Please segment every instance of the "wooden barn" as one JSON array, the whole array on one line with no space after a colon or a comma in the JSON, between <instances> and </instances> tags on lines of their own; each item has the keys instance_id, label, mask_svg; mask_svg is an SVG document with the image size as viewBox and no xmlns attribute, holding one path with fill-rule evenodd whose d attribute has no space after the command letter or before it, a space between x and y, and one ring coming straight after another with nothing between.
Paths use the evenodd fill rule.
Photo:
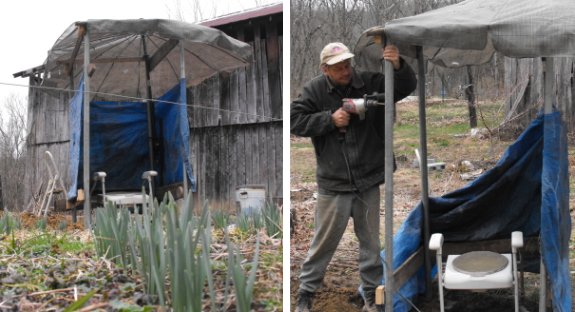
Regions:
<instances>
[{"instance_id":1,"label":"wooden barn","mask_svg":"<svg viewBox=\"0 0 575 312\"><path fill-rule=\"evenodd\" d=\"M235 192L238 187L249 186L265 188L267 196L277 203L282 203L282 50L282 15L283 5L279 3L206 21L201 24L222 30L228 35L250 44L253 48L253 58L251 66L235 71L231 75L221 74L190 90L191 94L188 98L191 105L189 109L192 162L196 175L200 198L206 198L213 202L221 201L228 203L235 201Z\"/></svg>"},{"instance_id":2,"label":"wooden barn","mask_svg":"<svg viewBox=\"0 0 575 312\"><path fill-rule=\"evenodd\" d=\"M48 175L47 150L51 153L70 200L70 187L80 190L96 171L105 171L94 166L94 162L113 154L118 154L118 160L105 163L116 167L118 173L136 164L159 171L157 187L169 187L171 182L162 181L162 173L174 172L171 180L180 182L191 174L188 161L193 165L193 174L190 178L191 186L197 189L198 198L230 206L235 205L235 189L239 186L255 186L265 188L268 197L281 202L282 143L281 102L281 5L264 7L211 21L216 23L231 17L234 23L244 24L246 38L236 37L250 42L251 46L226 35L223 31L170 20L94 20L73 24L55 44L72 54L63 60L49 60L44 64L13 75L29 79L27 159L29 164L25 173L26 201L36 205L54 173ZM136 34L134 38L148 41L148 55L132 57L116 56L111 58L91 41L94 52L90 65L94 64L95 73L90 79L91 91L89 125L93 127L94 104L102 103L114 118L122 111L125 124L133 124L130 118L139 118L136 131L138 142L119 152L118 141L95 140L88 141L91 151L97 143L106 150L91 155L89 170L82 170L82 163L73 165L71 154L86 136L89 140L101 130L91 129L88 137L71 122L81 122L82 112L77 118L70 108L78 94L83 95L82 68L84 34L80 28L94 29L90 38L109 35L100 31L105 27L118 25L128 27ZM164 106L181 107L162 103L168 93L179 104L182 98L190 106L186 125L186 109L170 109L177 123L157 116L150 119L149 114L156 115ZM138 167L129 177L131 190L141 188L141 171ZM109 74L112 70L122 70L121 66L134 66L121 72L132 72L133 79L126 80ZM134 45L119 51L138 51L146 48L146 42L136 44L134 40L115 40ZM122 190L126 176L114 182L108 180L111 176L118 179L118 174L106 177L106 189L116 183L115 189ZM118 119L102 125L104 131L116 131L119 127ZM143 27L151 27L150 36L138 35ZM184 67L188 88L186 93L185 80L167 75L178 74L184 75ZM147 71L151 79L152 90L141 75ZM137 83L135 90L123 86L121 81ZM150 72L148 66L144 71L135 67L145 63L156 70ZM130 105L136 106L138 117L126 110ZM194 44L195 37L206 41L211 40L210 44ZM139 158L137 150L143 150L149 159ZM145 106L148 106L148 125L146 130ZM173 132L169 142L156 131L165 136ZM167 144L176 143L176 149L169 149ZM156 102L152 112L147 104ZM118 31L120 37L132 33ZM134 160L126 161L124 156L131 156ZM187 137L189 129L189 140L177 141ZM166 33L167 39L158 37ZM208 54L203 49L212 49ZM62 69L49 66L64 66ZM105 87L113 91L104 92Z\"/></svg>"}]
</instances>

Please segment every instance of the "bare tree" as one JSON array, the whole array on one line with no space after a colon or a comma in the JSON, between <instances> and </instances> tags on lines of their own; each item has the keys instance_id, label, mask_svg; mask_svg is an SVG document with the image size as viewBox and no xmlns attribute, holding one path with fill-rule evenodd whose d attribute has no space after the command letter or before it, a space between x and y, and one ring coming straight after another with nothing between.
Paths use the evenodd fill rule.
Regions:
<instances>
[{"instance_id":1,"label":"bare tree","mask_svg":"<svg viewBox=\"0 0 575 312\"><path fill-rule=\"evenodd\" d=\"M463 0L407 0L401 1L391 0L290 0L291 16L290 42L291 56L291 96L296 96L303 83L319 73L318 66L319 60L317 56L322 46L331 41L340 41L352 48L363 31L374 26L383 25L387 22L399 18L418 14L462 1ZM457 74L450 74L450 81L444 81L454 87L459 85L458 81L463 81L467 79L466 73L458 70ZM434 77L429 77L432 82Z\"/></svg>"},{"instance_id":2,"label":"bare tree","mask_svg":"<svg viewBox=\"0 0 575 312\"><path fill-rule=\"evenodd\" d=\"M198 22L204 20L204 7L200 5L200 0L184 0L184 4L181 0L172 0L171 5L165 4L168 12L168 18L183 21ZM217 7L217 1L212 2L213 7Z\"/></svg>"},{"instance_id":3,"label":"bare tree","mask_svg":"<svg viewBox=\"0 0 575 312\"><path fill-rule=\"evenodd\" d=\"M165 6L167 10L168 16L171 19L190 22L198 22L238 11L261 6L273 2L277 2L277 0L241 0L233 2L210 1L198 0L168 0ZM229 3L237 5L232 8ZM222 4L228 4L228 6L222 6Z\"/></svg>"},{"instance_id":4,"label":"bare tree","mask_svg":"<svg viewBox=\"0 0 575 312\"><path fill-rule=\"evenodd\" d=\"M466 68L467 76L467 80L468 84L464 91L468 102L468 107L470 124L470 128L477 128L477 121L476 102L474 88L474 82L475 82L473 78L471 66L467 65Z\"/></svg>"},{"instance_id":5,"label":"bare tree","mask_svg":"<svg viewBox=\"0 0 575 312\"><path fill-rule=\"evenodd\" d=\"M321 24L315 16L315 13L318 9L317 1L312 0L306 1L290 1L290 7L292 19L291 23L290 36L291 53L290 54L291 60L290 79L292 87L291 92L292 97L296 96L305 81L317 73L319 62L316 58L321 45L318 41L320 34L325 32L324 27L329 25Z\"/></svg>"},{"instance_id":6,"label":"bare tree","mask_svg":"<svg viewBox=\"0 0 575 312\"><path fill-rule=\"evenodd\" d=\"M362 0L295 0L290 2L291 18L290 40L291 58L291 96L295 97L305 82L319 73L319 52L325 44L336 41L341 42L352 48L362 31L366 28L364 24L365 6Z\"/></svg>"},{"instance_id":7,"label":"bare tree","mask_svg":"<svg viewBox=\"0 0 575 312\"><path fill-rule=\"evenodd\" d=\"M26 119L26 99L12 95L3 100L3 112L0 116L0 163L1 181L4 206L11 210L22 210L23 199L24 197L23 187L25 163Z\"/></svg>"}]
</instances>

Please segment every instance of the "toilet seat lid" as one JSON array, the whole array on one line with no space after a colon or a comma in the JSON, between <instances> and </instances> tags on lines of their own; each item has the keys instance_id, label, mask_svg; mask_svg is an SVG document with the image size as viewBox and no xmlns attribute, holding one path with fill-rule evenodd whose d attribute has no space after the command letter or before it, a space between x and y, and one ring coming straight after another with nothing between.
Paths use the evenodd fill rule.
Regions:
<instances>
[{"instance_id":1,"label":"toilet seat lid","mask_svg":"<svg viewBox=\"0 0 575 312\"><path fill-rule=\"evenodd\" d=\"M461 255L455 258L452 264L454 269L458 272L478 277L488 275L503 270L508 264L508 259L501 254L489 251L473 251Z\"/></svg>"}]
</instances>

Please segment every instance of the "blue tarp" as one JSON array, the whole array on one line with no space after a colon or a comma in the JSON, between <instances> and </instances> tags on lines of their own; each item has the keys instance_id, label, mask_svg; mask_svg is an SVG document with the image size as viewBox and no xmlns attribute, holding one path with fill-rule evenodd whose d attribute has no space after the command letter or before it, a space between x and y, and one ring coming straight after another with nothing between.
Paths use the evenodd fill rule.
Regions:
<instances>
[{"instance_id":1,"label":"blue tarp","mask_svg":"<svg viewBox=\"0 0 575 312\"><path fill-rule=\"evenodd\" d=\"M525 237L540 234L542 252L550 283L554 311L571 312L571 285L569 269L569 240L571 232L571 222L568 204L569 192L569 182L567 156L567 140L559 112L539 116L505 152L496 166L465 187L440 197L430 198L430 233L443 233L447 242L474 241L502 238L509 238L512 231L523 231ZM396 269L421 246L423 214L423 208L421 202L409 215L394 237L394 253L393 268ZM425 291L424 271L422 267L400 290L401 295L395 294L393 299L394 311L398 312L409 311L410 307L401 297L412 298ZM385 259L384 250L381 259Z\"/></svg>"},{"instance_id":2,"label":"blue tarp","mask_svg":"<svg viewBox=\"0 0 575 312\"><path fill-rule=\"evenodd\" d=\"M90 105L90 172L103 171L107 173L106 186L108 190L141 190L142 183L141 174L150 169L146 104L142 102L106 102L92 101ZM156 138L159 138L160 144L155 158L158 162L154 169L160 173L162 180L155 183L160 186L183 182L183 166L185 166L191 188L195 192L195 182L190 162L189 133L186 106L178 103L186 103L185 81L180 81L180 83L156 100L154 111L155 123L154 128ZM83 177L80 169L83 165L82 148L83 144L82 127L83 81L79 89L70 102L70 115L69 113L71 140L69 174L71 178L71 186L67 193L69 198L76 197L77 189L83 187Z\"/></svg>"}]
</instances>

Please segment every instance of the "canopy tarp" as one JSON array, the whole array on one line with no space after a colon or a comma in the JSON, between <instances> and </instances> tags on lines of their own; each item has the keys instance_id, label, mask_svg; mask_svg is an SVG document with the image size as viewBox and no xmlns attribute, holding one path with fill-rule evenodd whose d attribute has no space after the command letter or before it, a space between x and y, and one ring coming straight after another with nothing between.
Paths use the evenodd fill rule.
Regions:
<instances>
[{"instance_id":1,"label":"canopy tarp","mask_svg":"<svg viewBox=\"0 0 575 312\"><path fill-rule=\"evenodd\" d=\"M68 197L75 198L77 188L89 182L89 174L100 170L107 173L107 185L109 189L137 190L141 187L140 173L153 169L159 172L159 179L155 184L165 186L183 181L184 166L193 191L195 184L190 163L189 132L186 108L186 87L196 84L222 71L230 71L249 65L252 49L250 45L228 36L218 29L173 20L151 19L135 19L131 20L91 20L75 23L69 26L50 49L45 64L44 86L71 90L78 89L70 102L70 125L71 141L69 175L71 180ZM81 128L83 115L82 110L88 108L89 101L90 113L87 117L90 127ZM83 172L84 179L78 178L78 167L89 161L89 172ZM85 136L90 146L89 159L80 146ZM84 81L85 73L89 78L89 89ZM85 49L89 49L88 55L84 55Z\"/></svg>"},{"instance_id":2,"label":"canopy tarp","mask_svg":"<svg viewBox=\"0 0 575 312\"><path fill-rule=\"evenodd\" d=\"M180 78L180 49L175 47L180 43L184 44L187 86L195 85L221 71L230 71L242 66L247 66L251 58L252 46L228 36L217 29L173 20L151 19L135 19L133 20L90 20L72 24L64 32L49 51L45 66L46 73L43 85L60 88L71 88L71 83L69 74L72 66L75 87L77 86L83 71L82 63L84 47L81 43L85 33L79 25L88 29L90 41L90 62L96 66L95 74L90 78L91 92L102 92L130 97L145 97L147 93L145 55L149 56L152 93L154 97L161 95L177 84ZM99 94L101 98L107 95Z\"/></svg>"},{"instance_id":3,"label":"canopy tarp","mask_svg":"<svg viewBox=\"0 0 575 312\"><path fill-rule=\"evenodd\" d=\"M481 64L489 61L496 50L508 57L521 58L575 56L575 0L548 0L544 1L528 0L468 0L462 2L413 16L392 20L384 25L385 35L390 42L398 45L402 54L415 57L414 46L422 46L425 58L438 65L446 67L455 67ZM369 30L364 33L356 46L356 55L365 56L372 61L381 59L381 46L373 44L372 38L366 35Z\"/></svg>"},{"instance_id":4,"label":"canopy tarp","mask_svg":"<svg viewBox=\"0 0 575 312\"><path fill-rule=\"evenodd\" d=\"M90 148L90 165L92 172L103 171L107 173L106 184L108 190L140 190L142 185L141 175L150 168L147 128L147 117L146 106L144 102L125 102L91 101L90 106L91 137ZM156 170L161 172L162 181L157 181L160 187L183 182L183 166L186 167L187 177L193 191L195 191L195 181L189 159L190 152L189 141L189 128L187 117L186 106L180 104L181 82L155 101L155 135L159 140L161 147L160 167ZM77 188L82 188L82 178L78 173L83 164L82 155L82 134L81 127L82 121L83 83L81 88L70 102L69 122L72 135L70 152L69 173L71 184L68 193L69 198L76 197Z\"/></svg>"}]
</instances>

